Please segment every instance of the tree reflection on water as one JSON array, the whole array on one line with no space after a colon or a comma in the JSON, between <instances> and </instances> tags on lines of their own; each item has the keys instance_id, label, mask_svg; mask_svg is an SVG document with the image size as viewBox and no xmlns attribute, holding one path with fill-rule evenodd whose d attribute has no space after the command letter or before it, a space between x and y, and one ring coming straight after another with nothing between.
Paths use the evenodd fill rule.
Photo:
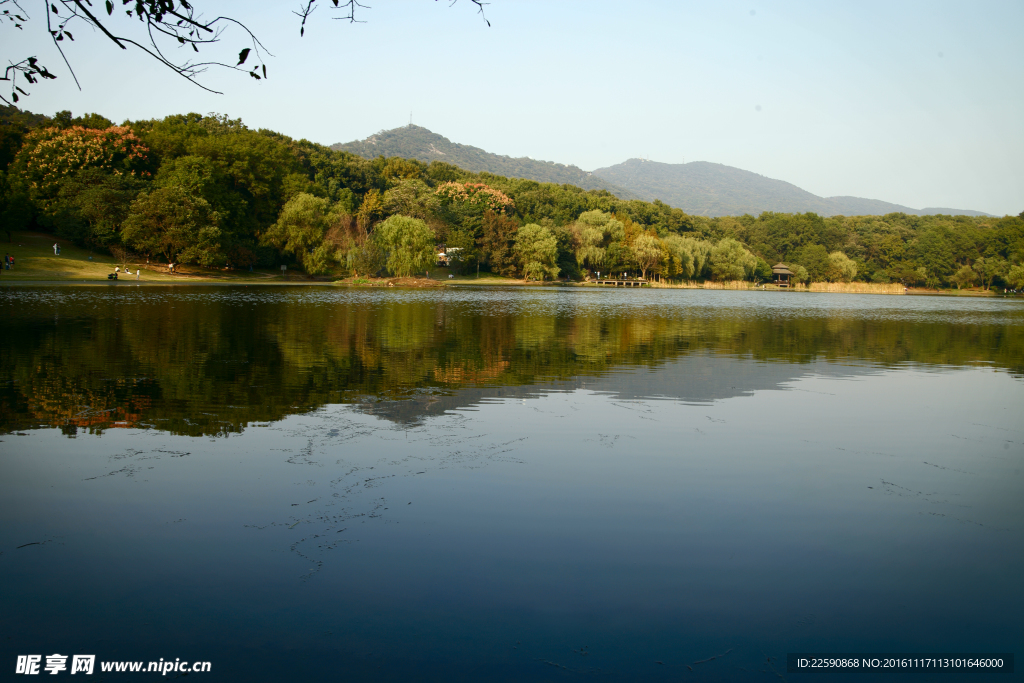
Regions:
<instances>
[{"instance_id":1,"label":"tree reflection on water","mask_svg":"<svg viewBox=\"0 0 1024 683\"><path fill-rule=\"evenodd\" d=\"M623 370L658 367L681 359L691 361L658 388L661 394L695 401L720 397L700 383L701 367L723 375L729 359L757 362L762 371L729 380L735 395L759 387L755 374L776 383L806 373L808 364L831 360L861 370L909 363L931 366L985 364L1020 376L1024 370L1024 312L1012 302L908 302L907 298L713 292L597 292L537 290L377 291L222 287L109 289L105 288L43 287L3 289L4 342L0 346L0 431L60 426L67 434L121 427L149 427L184 435L220 435L333 403L349 403L391 419L406 421L476 401L497 391L509 396L543 386L577 387L603 380L602 389L615 391ZM824 306L814 297L829 296L837 305ZM810 307L792 305L802 295Z\"/></svg>"}]
</instances>

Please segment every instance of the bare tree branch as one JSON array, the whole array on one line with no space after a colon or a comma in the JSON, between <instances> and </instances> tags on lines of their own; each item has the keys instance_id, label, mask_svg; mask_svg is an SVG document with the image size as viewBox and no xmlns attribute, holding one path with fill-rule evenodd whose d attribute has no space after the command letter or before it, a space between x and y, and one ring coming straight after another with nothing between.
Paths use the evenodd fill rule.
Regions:
<instances>
[{"instance_id":1,"label":"bare tree branch","mask_svg":"<svg viewBox=\"0 0 1024 683\"><path fill-rule=\"evenodd\" d=\"M245 24L233 17L219 16L211 20L205 20L187 0L103 0L107 18L94 11L94 0L42 0L50 39L60 54L79 89L81 85L62 45L65 38L74 42L74 37L67 27L74 22L80 22L97 31L121 49L137 48L188 81L208 92L223 94L200 83L197 78L213 66L246 73L257 81L267 78L266 56L274 57ZM194 62L175 58L166 49L168 42L178 48L191 48L194 53L199 53L201 48L220 42L228 25L237 27L246 34L249 46L239 51L237 64L215 61ZM8 64L0 81L9 81L11 85L10 99L0 94L0 101L10 104L29 94L14 82L19 73L29 84L36 84L39 79L56 79L33 55ZM0 7L7 6L0 11L0 21L20 30L31 19L17 0L0 0ZM135 39L114 28L114 10L119 3L127 18L139 20L145 35L143 40ZM360 23L356 12L371 8L357 0L331 0L333 8L343 14L331 18ZM300 18L300 36L304 35L307 21L319 5L317 0L302 0L298 10L291 12ZM490 23L484 14L484 8L488 3L483 0L470 0L489 27ZM248 60L252 67L241 68ZM459 0L449 0L449 6L453 5Z\"/></svg>"}]
</instances>

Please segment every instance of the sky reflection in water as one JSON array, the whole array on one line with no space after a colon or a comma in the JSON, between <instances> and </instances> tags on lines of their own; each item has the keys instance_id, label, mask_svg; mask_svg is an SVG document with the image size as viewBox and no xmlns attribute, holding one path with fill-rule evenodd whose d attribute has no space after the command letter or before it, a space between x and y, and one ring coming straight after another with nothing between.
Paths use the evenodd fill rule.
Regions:
<instances>
[{"instance_id":1,"label":"sky reflection in water","mask_svg":"<svg viewBox=\"0 0 1024 683\"><path fill-rule=\"evenodd\" d=\"M354 680L680 680L777 680L790 651L1014 651L1024 635L1021 379L1023 310L1016 302L727 292L563 292L550 290L410 292L212 288L11 288L0 291L5 318L3 420L10 432L0 442L0 613L4 662L25 653L96 653L100 659L206 658L214 663L209 680L345 677Z\"/></svg>"}]
</instances>

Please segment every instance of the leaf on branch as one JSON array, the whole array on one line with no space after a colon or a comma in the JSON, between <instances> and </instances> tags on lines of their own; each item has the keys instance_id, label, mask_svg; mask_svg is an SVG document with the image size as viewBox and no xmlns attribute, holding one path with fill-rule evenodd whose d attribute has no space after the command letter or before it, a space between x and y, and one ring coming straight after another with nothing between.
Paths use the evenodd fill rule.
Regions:
<instances>
[{"instance_id":1,"label":"leaf on branch","mask_svg":"<svg viewBox=\"0 0 1024 683\"><path fill-rule=\"evenodd\" d=\"M12 93L13 100L16 104L19 100L19 98L17 94L17 93Z\"/></svg>"},{"instance_id":2,"label":"leaf on branch","mask_svg":"<svg viewBox=\"0 0 1024 683\"><path fill-rule=\"evenodd\" d=\"M300 27L300 37L304 36L304 26L302 27Z\"/></svg>"},{"instance_id":3,"label":"leaf on branch","mask_svg":"<svg viewBox=\"0 0 1024 683\"><path fill-rule=\"evenodd\" d=\"M246 60L251 50L250 48L246 48L241 50L239 54L239 60L237 65L243 64Z\"/></svg>"},{"instance_id":4,"label":"leaf on branch","mask_svg":"<svg viewBox=\"0 0 1024 683\"><path fill-rule=\"evenodd\" d=\"M110 16L111 15L114 8L114 6L111 0L106 0L105 4L108 16Z\"/></svg>"},{"instance_id":5,"label":"leaf on branch","mask_svg":"<svg viewBox=\"0 0 1024 683\"><path fill-rule=\"evenodd\" d=\"M28 96L28 93L19 87L15 85L15 89L22 94Z\"/></svg>"},{"instance_id":6,"label":"leaf on branch","mask_svg":"<svg viewBox=\"0 0 1024 683\"><path fill-rule=\"evenodd\" d=\"M53 4L51 4L51 9L53 13L59 15L59 11L55 5Z\"/></svg>"},{"instance_id":7,"label":"leaf on branch","mask_svg":"<svg viewBox=\"0 0 1024 683\"><path fill-rule=\"evenodd\" d=\"M199 51L197 47L193 42L191 46L193 47L194 51L198 53Z\"/></svg>"},{"instance_id":8,"label":"leaf on branch","mask_svg":"<svg viewBox=\"0 0 1024 683\"><path fill-rule=\"evenodd\" d=\"M266 78L266 68L265 63L262 67L263 77Z\"/></svg>"},{"instance_id":9,"label":"leaf on branch","mask_svg":"<svg viewBox=\"0 0 1024 683\"><path fill-rule=\"evenodd\" d=\"M73 36L70 32L66 31L64 32L68 37L69 39L74 40Z\"/></svg>"}]
</instances>

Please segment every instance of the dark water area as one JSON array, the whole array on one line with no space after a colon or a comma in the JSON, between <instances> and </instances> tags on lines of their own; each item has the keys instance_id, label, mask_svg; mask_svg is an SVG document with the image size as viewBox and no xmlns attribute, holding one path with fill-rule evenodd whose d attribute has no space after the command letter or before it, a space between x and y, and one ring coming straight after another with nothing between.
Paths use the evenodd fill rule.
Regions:
<instances>
[{"instance_id":1,"label":"dark water area","mask_svg":"<svg viewBox=\"0 0 1024 683\"><path fill-rule=\"evenodd\" d=\"M1024 305L1013 300L682 290L604 291L554 288L412 290L246 287L37 287L0 288L0 678L13 677L17 655L95 654L98 661L210 660L212 669L188 680L559 681L675 681L844 680L864 674L787 673L789 652L1022 652L1024 629ZM873 680L1022 680L1022 674L868 674ZM172 678L182 674L101 673L96 680Z\"/></svg>"}]
</instances>

